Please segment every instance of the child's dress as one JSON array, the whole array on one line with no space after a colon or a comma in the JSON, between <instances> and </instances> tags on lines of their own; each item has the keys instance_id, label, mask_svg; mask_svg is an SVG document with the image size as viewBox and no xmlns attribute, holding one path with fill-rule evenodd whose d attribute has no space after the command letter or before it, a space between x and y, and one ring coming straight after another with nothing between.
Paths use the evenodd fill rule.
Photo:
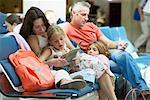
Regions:
<instances>
[{"instance_id":1,"label":"child's dress","mask_svg":"<svg viewBox=\"0 0 150 100\"><path fill-rule=\"evenodd\" d=\"M84 71L81 70L87 70L85 69L89 70L87 69L93 69L93 70L93 71L92 71L84 72L84 73L88 74L87 73L92 76L93 75L98 79L106 72L111 76L113 80L112 80L114 84L114 82L115 78L113 73L111 72L109 68L110 64L109 63L109 59L105 56L104 55L92 56L85 53L78 54L80 57L80 59L78 63L77 62L75 66L79 66L79 67L81 71L78 72L80 73L76 72L74 73L79 73L75 75L80 75L80 74L84 76L82 72ZM52 55L47 59L50 59L54 57L54 55L60 56L59 57L63 55L63 53L61 51L57 50L51 46L49 47L52 51ZM65 44L64 49L69 52L69 47L68 49L66 45ZM91 77L91 82L93 82L93 80ZM93 74L93 72L94 71L96 73ZM87 77L84 78L87 79ZM90 81L89 79L88 81Z\"/></svg>"},{"instance_id":2,"label":"child's dress","mask_svg":"<svg viewBox=\"0 0 150 100\"><path fill-rule=\"evenodd\" d=\"M109 60L106 56L102 55L100 55L94 56L83 53L81 54L80 55L80 62L78 63L81 70L83 69L90 68L94 70L96 75L96 79L99 79L106 71L108 74L109 75L113 78L113 82L115 79L114 74L110 71L109 66Z\"/></svg>"}]
</instances>

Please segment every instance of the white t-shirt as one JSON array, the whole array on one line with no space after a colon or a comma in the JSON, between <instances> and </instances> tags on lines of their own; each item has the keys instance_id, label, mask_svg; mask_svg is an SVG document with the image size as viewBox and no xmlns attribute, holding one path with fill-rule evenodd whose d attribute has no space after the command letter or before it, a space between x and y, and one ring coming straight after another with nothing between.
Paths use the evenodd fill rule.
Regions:
<instances>
[{"instance_id":1,"label":"white t-shirt","mask_svg":"<svg viewBox=\"0 0 150 100\"><path fill-rule=\"evenodd\" d=\"M150 0L148 0L145 5L143 9L144 14L148 14L150 17Z\"/></svg>"},{"instance_id":2,"label":"white t-shirt","mask_svg":"<svg viewBox=\"0 0 150 100\"><path fill-rule=\"evenodd\" d=\"M22 23L18 24L13 30L13 31L15 34L19 34L20 32L21 26L22 28Z\"/></svg>"}]
</instances>

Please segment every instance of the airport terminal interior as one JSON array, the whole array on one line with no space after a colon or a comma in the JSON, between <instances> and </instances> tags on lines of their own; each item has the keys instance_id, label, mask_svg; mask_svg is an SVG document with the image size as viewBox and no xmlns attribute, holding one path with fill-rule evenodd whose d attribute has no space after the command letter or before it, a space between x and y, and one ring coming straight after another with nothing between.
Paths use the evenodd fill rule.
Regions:
<instances>
[{"instance_id":1,"label":"airport terminal interior","mask_svg":"<svg viewBox=\"0 0 150 100\"><path fill-rule=\"evenodd\" d=\"M124 31L127 36L127 40L130 42L132 47L134 47L134 43L137 38L142 34L142 30L140 25L140 21L135 20L133 17L135 9L138 7L138 4L140 0L0 0L0 14L3 13L8 16L12 14L17 14L23 22L26 13L29 8L34 6L40 8L44 13L49 10L53 11L55 13L55 17L60 18L62 21L67 22L65 21L70 22L70 14L71 8L74 4L75 3L81 1L86 1L92 4L90 11L89 18L89 20L87 21L92 22L100 28L107 27L111 28L116 27L122 27L126 30ZM146 63L144 62L149 63L145 66L150 66L150 52L146 52L146 43L143 43L141 47L137 48L134 48L135 52L131 54L135 59L139 57L138 54L148 54L149 57L147 58L145 59L147 60L142 62ZM0 100L11 100L10 98L4 96L4 97L0 93ZM12 100L17 100L19 98L12 98ZM21 100L25 100L27 99L21 98L20 97L19 100ZM115 37L120 37L121 33ZM86 100L84 99L78 99L81 100ZM141 63L138 65L141 66ZM93 99L91 95L91 99ZM28 100L32 100L32 97L31 99ZM150 96L148 97L149 99L150 97ZM4 98L6 98L5 99L1 99ZM0 47L1 49L1 44ZM150 73L150 68L149 71ZM88 100L90 99L85 99Z\"/></svg>"},{"instance_id":2,"label":"airport terminal interior","mask_svg":"<svg viewBox=\"0 0 150 100\"><path fill-rule=\"evenodd\" d=\"M140 22L138 21L133 20L133 16L134 10L137 6L138 0L92 0L90 1L94 1L96 6L100 8L98 17L95 12L95 10L91 16L91 20L99 26L111 26L109 27L116 26L121 26L121 25L125 27L127 31L129 40L133 42L134 44L134 42L142 32L141 33ZM17 13L23 16L28 8L31 6L39 6L42 10L46 10L50 9L54 10L58 17L63 18L61 19L69 21L69 7L73 5L75 2L82 1L87 1L85 0L12 0L0 0L0 11L7 14L13 13ZM144 44L140 49L141 52L144 52ZM93 8L96 9L98 8ZM59 5L59 9L58 7Z\"/></svg>"}]
</instances>

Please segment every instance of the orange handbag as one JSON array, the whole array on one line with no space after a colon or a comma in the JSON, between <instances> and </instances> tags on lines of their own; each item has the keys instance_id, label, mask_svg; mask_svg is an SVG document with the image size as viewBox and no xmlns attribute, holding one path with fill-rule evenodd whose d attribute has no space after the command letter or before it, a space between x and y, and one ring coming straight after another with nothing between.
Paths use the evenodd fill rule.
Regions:
<instances>
[{"instance_id":1,"label":"orange handbag","mask_svg":"<svg viewBox=\"0 0 150 100\"><path fill-rule=\"evenodd\" d=\"M22 87L23 87L25 91L35 91L49 89L53 87L54 85L54 77L50 70L48 65L43 63L32 51L28 50L23 50L21 49L16 52L10 55L9 58L12 64L14 65L15 69L16 72L20 79L22 83Z\"/></svg>"}]
</instances>

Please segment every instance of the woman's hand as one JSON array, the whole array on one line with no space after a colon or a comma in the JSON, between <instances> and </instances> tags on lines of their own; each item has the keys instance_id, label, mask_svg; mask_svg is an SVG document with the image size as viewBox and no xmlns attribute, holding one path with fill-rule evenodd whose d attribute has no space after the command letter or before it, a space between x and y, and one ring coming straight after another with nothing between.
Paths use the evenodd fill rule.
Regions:
<instances>
[{"instance_id":1,"label":"woman's hand","mask_svg":"<svg viewBox=\"0 0 150 100\"><path fill-rule=\"evenodd\" d=\"M45 63L49 65L49 66L62 67L63 68L65 66L70 64L65 60L67 59L58 58L54 58L49 60Z\"/></svg>"}]
</instances>

